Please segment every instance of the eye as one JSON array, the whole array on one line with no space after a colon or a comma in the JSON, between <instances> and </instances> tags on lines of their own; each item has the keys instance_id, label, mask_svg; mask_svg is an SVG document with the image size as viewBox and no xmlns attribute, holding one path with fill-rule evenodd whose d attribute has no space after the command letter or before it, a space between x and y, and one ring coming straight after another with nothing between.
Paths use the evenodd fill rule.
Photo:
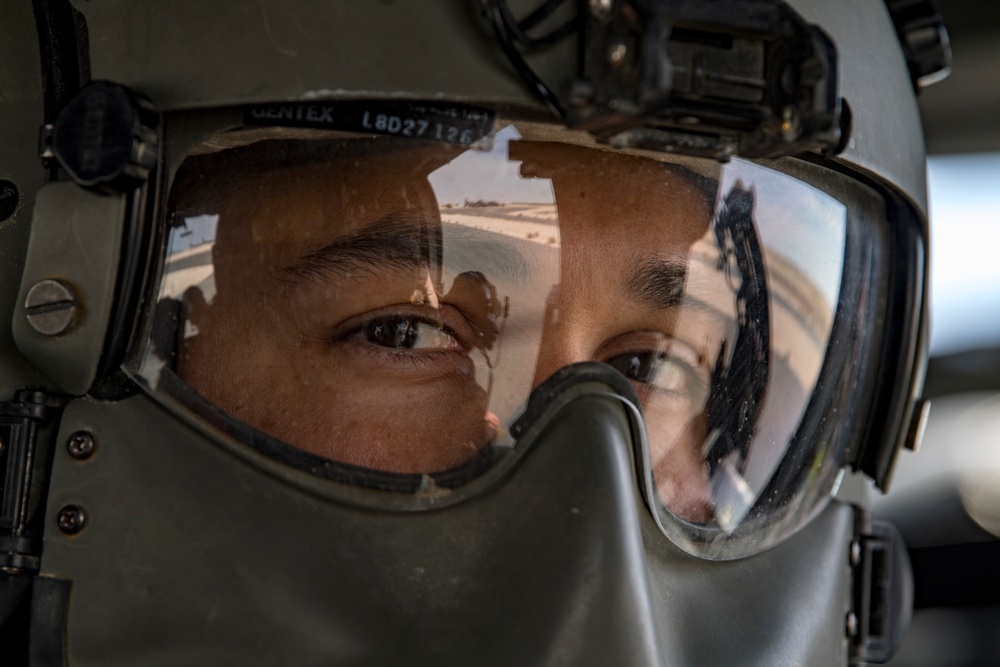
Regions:
<instances>
[{"instance_id":1,"label":"eye","mask_svg":"<svg viewBox=\"0 0 1000 667\"><path fill-rule=\"evenodd\" d=\"M671 372L669 368L663 368L666 355L661 355L651 351L633 351L614 356L606 362L624 375L627 379L645 384L651 384L661 375L666 375L665 379L669 384L671 380L677 381L677 372ZM662 373L665 369L666 373Z\"/></svg>"},{"instance_id":2,"label":"eye","mask_svg":"<svg viewBox=\"0 0 1000 667\"><path fill-rule=\"evenodd\" d=\"M659 391L684 396L696 403L705 392L705 382L689 364L668 352L646 351L631 351L610 357L606 362L624 375L629 380Z\"/></svg>"},{"instance_id":3,"label":"eye","mask_svg":"<svg viewBox=\"0 0 1000 667\"><path fill-rule=\"evenodd\" d=\"M368 321L358 333L367 342L380 347L401 350L459 350L464 349L453 334L440 325L412 316L386 316Z\"/></svg>"}]
</instances>

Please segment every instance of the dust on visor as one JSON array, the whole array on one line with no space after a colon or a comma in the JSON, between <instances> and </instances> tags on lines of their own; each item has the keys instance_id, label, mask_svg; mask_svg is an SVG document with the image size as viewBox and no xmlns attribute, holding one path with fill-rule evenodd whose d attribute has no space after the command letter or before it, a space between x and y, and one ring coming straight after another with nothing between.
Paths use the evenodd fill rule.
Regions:
<instances>
[{"instance_id":1,"label":"dust on visor","mask_svg":"<svg viewBox=\"0 0 1000 667\"><path fill-rule=\"evenodd\" d=\"M167 148L170 185L165 200L164 252L156 308L137 370L144 383L187 413L276 460L331 480L355 501L411 511L460 501L497 483L533 443L529 397L559 370L578 362L599 362L617 371L633 418L637 475L648 506L667 538L697 557L726 560L760 552L793 533L825 504L844 468L863 350L876 266L884 250L884 204L876 193L845 176L801 160L718 162L642 151L614 151L580 132L491 116L486 133L407 137L401 128L374 128L370 133L241 126Z\"/></svg>"}]
</instances>

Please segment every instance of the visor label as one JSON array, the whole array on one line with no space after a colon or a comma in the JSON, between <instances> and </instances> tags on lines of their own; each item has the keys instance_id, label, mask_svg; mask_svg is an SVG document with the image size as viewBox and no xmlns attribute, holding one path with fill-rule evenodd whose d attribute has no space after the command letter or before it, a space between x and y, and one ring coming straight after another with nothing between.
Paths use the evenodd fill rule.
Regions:
<instances>
[{"instance_id":1,"label":"visor label","mask_svg":"<svg viewBox=\"0 0 1000 667\"><path fill-rule=\"evenodd\" d=\"M244 110L244 124L256 126L263 125L335 130L426 139L462 145L470 145L490 135L494 124L494 111L466 105L422 102L344 101L327 103L299 102L247 105Z\"/></svg>"}]
</instances>

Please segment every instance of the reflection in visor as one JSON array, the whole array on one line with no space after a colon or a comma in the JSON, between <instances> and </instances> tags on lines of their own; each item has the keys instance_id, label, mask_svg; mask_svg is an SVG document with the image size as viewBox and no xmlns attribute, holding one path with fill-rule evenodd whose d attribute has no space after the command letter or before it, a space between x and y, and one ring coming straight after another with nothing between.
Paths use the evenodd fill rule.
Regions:
<instances>
[{"instance_id":1,"label":"reflection in visor","mask_svg":"<svg viewBox=\"0 0 1000 667\"><path fill-rule=\"evenodd\" d=\"M846 222L845 206L809 185L752 163L670 162L575 145L525 140L511 124L497 134L489 151L393 139L269 140L188 159L177 175L170 199L173 223L160 293L161 318L154 330L144 372L155 386L164 367L232 416L307 453L359 469L459 483L515 446L507 431L535 387L557 370L578 361L606 362L631 381L642 402L653 487L664 507L683 520L734 532L783 470L809 464L791 446L822 365L840 289Z\"/></svg>"},{"instance_id":2,"label":"reflection in visor","mask_svg":"<svg viewBox=\"0 0 1000 667\"><path fill-rule=\"evenodd\" d=\"M712 391L705 409L707 437L703 446L711 480L716 522L726 531L734 530L756 499L752 489L740 473L748 454L750 444L755 434L769 375L770 324L769 301L762 254L753 219L753 194L738 185L727 193L716 214L713 230L720 250L719 269L726 277L735 294L735 310L738 329L729 359L724 341L712 375Z\"/></svg>"}]
</instances>

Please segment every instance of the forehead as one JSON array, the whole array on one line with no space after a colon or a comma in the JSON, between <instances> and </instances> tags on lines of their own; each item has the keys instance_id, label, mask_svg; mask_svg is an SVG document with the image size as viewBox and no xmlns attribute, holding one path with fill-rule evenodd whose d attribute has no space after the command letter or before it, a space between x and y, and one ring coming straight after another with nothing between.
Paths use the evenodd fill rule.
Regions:
<instances>
[{"instance_id":1,"label":"forehead","mask_svg":"<svg viewBox=\"0 0 1000 667\"><path fill-rule=\"evenodd\" d=\"M310 192L332 193L330 185L339 183L354 186L335 189L344 197L378 191L391 183L425 180L429 173L462 152L454 147L430 142L390 142L367 139L337 140L297 140L275 139L210 153L189 156L178 170L171 192L171 209L179 211L199 209L226 204L231 206L265 197L302 196Z\"/></svg>"},{"instance_id":2,"label":"forehead","mask_svg":"<svg viewBox=\"0 0 1000 667\"><path fill-rule=\"evenodd\" d=\"M632 183L657 189L686 180L696 184L704 191L712 190L717 179L717 167L711 174L697 173L689 168L646 157L598 148L546 140L508 140L501 132L495 145L486 149L461 147L440 142L363 137L346 139L269 139L235 147L194 154L185 159L174 180L172 199L177 209L181 202L191 202L206 198L217 200L244 183L271 182L272 186L284 180L280 176L289 172L306 173L313 167L317 175L326 172L332 178L363 180L374 186L389 180L423 180L436 171L448 170L450 161L464 154L478 154L497 162L510 162L519 165L521 178L550 179L562 185L577 183L591 187L618 187ZM476 174L470 174L469 188L474 189ZM704 173L704 165L699 164L699 171Z\"/></svg>"},{"instance_id":3,"label":"forehead","mask_svg":"<svg viewBox=\"0 0 1000 667\"><path fill-rule=\"evenodd\" d=\"M598 231L610 229L632 233L660 233L666 229L688 244L706 231L716 181L670 163L569 144L541 141L510 141L486 151L432 142L359 138L328 140L275 139L188 158L177 173L170 198L171 209L177 214L220 214L219 241L241 238L256 243L269 242L305 244L321 240L333 231L346 234L392 213L409 212L428 222L440 222L440 207L454 204L441 198L457 199L456 206L498 197L508 202L519 200L528 181L548 192L546 204L555 204L561 228L599 220ZM436 192L432 183L446 175L451 186L449 193ZM469 169L470 164L496 164L493 170Z\"/></svg>"}]
</instances>

